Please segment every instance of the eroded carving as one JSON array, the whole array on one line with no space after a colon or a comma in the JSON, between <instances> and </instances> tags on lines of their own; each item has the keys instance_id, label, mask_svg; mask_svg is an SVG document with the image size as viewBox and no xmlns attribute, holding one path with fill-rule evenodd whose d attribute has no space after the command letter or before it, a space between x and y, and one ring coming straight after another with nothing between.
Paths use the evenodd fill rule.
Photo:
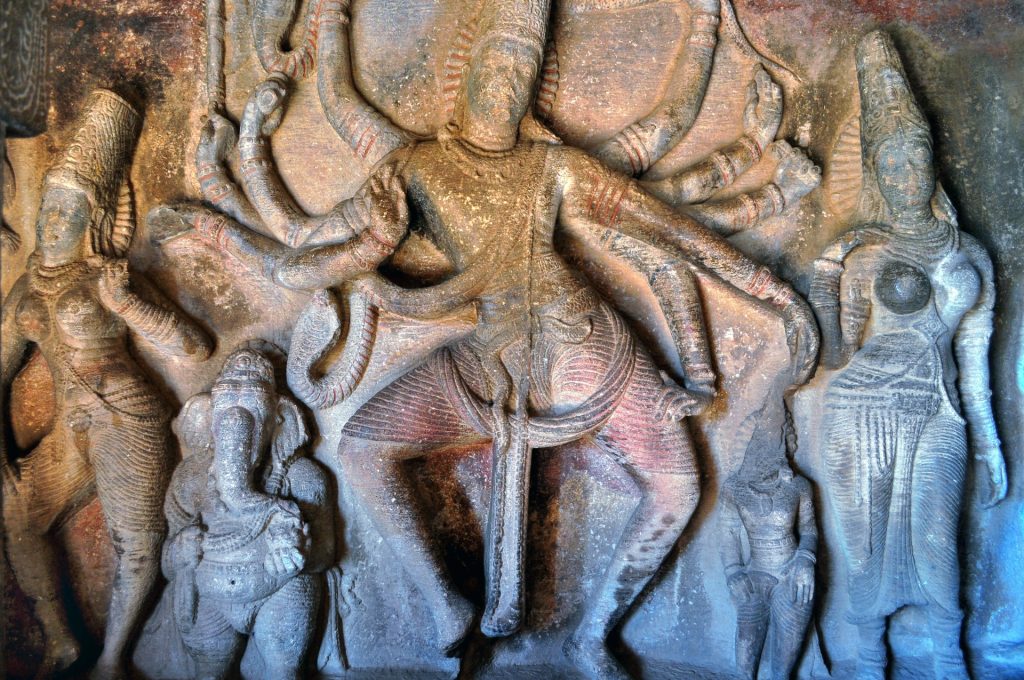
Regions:
<instances>
[{"instance_id":1,"label":"eroded carving","mask_svg":"<svg viewBox=\"0 0 1024 680\"><path fill-rule=\"evenodd\" d=\"M334 497L325 472L302 452L309 438L298 404L277 392L273 364L255 349L243 348L229 355L210 392L191 397L174 423L186 456L174 473L164 507L169 529L161 563L169 583L159 609L148 625L137 660L154 677L230 678L240 660L243 677L302 678L320 626L321 605L332 601L324 571L334 591L340 574L335 565ZM174 651L178 640L189 659L175 658Z\"/></svg>"},{"instance_id":2,"label":"eroded carving","mask_svg":"<svg viewBox=\"0 0 1024 680\"><path fill-rule=\"evenodd\" d=\"M129 333L165 353L195 361L206 359L212 346L204 332L164 300L134 272L129 282L127 251L135 230L134 205L127 175L142 119L132 106L113 92L99 89L90 95L75 133L57 164L47 172L37 222L36 247L25 274L16 282L3 306L2 385L6 391L18 373L30 344L39 349L54 379L56 410L53 429L24 456L11 458L3 450L3 506L8 555L18 584L32 599L46 641L42 676L65 668L77 658L80 648L68 627L60 597L57 554L50 535L97 493L118 558L103 653L94 672L100 677L123 677L125 652L158 571L158 554L165 531L160 509L170 470L167 442L169 413L161 396L147 381L126 347Z\"/></svg>"},{"instance_id":3,"label":"eroded carving","mask_svg":"<svg viewBox=\"0 0 1024 680\"><path fill-rule=\"evenodd\" d=\"M766 677L783 679L790 678L799 656L812 611L815 586L815 570L818 536L810 481L792 471L783 450L755 436L745 454L741 468L726 480L720 500L720 521L723 532L721 552L730 591L737 608L736 665L744 678ZM749 552L744 554L744 540Z\"/></svg>"},{"instance_id":4,"label":"eroded carving","mask_svg":"<svg viewBox=\"0 0 1024 680\"><path fill-rule=\"evenodd\" d=\"M1006 473L990 403L988 353L995 293L992 263L982 245L957 228L955 212L935 176L930 129L911 92L891 38L877 31L862 38L857 50L865 188L859 210L859 223L834 243L815 262L810 296L822 328L824 366L838 369L826 392L824 450L827 479L849 572L850 618L861 630L857 678L883 678L887 655L884 640L887 617L904 606L921 605L927 614L934 645L933 659L938 678L968 678L961 647L960 575L957 540L969 446L987 471L991 504L1006 496Z\"/></svg>"},{"instance_id":5,"label":"eroded carving","mask_svg":"<svg viewBox=\"0 0 1024 680\"><path fill-rule=\"evenodd\" d=\"M454 106L455 118L433 141L389 145L364 188L325 215L309 216L300 210L277 175L268 146L289 90L288 77L274 73L253 92L242 118L238 143L245 194L233 184L223 164L234 132L225 118L213 117L203 132L197 162L205 196L225 213L194 206L156 209L149 226L160 243L190 233L284 287L309 290L340 286L356 309L339 365L320 378L316 364L338 340L342 326L331 297L318 293L296 327L289 359L293 388L316 409L328 408L362 390L359 407L344 428L337 459L361 504L432 608L440 648L456 654L474 624L475 610L449 579L418 519L418 500L401 471L400 462L454 446L491 446L493 478L485 554L487 595L481 628L488 636L509 636L521 626L524 609L523 573L530 451L593 436L598 446L632 474L641 495L578 629L564 647L567 655L588 677L629 677L605 647L605 639L629 609L679 537L698 501L699 487L694 450L681 420L704 409L715 395L715 380L695 278L697 270L769 305L783 318L791 350L794 382L804 381L816 358L817 334L809 309L788 286L704 227L660 202L639 185L579 150L561 145L529 113L543 59L549 3L532 1L484 4ZM555 246L559 236L576 243L578 257L639 275L664 316L686 373L682 385L666 379L623 320ZM401 288L376 270L425 239L440 258L435 286ZM324 17L346 23L340 2L320 5L321 38L329 33ZM402 370L373 363L378 355L407 358ZM434 326L433 335L380 331L389 329ZM423 236L408 239L411 225Z\"/></svg>"}]
</instances>

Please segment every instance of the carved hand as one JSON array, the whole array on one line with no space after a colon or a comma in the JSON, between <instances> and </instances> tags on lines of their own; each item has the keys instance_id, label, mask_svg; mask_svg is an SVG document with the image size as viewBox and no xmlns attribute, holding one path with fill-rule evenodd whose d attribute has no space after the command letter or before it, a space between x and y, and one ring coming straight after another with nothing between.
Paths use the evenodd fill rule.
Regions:
<instances>
[{"instance_id":1,"label":"carved hand","mask_svg":"<svg viewBox=\"0 0 1024 680\"><path fill-rule=\"evenodd\" d=\"M130 301L132 294L129 289L129 275L127 259L122 258L118 259L110 259L104 263L98 282L98 290L100 298L104 305L113 310L121 309Z\"/></svg>"},{"instance_id":2,"label":"carved hand","mask_svg":"<svg viewBox=\"0 0 1024 680\"><path fill-rule=\"evenodd\" d=\"M228 119L216 113L211 113L203 124L196 152L196 162L200 165L222 164L236 144L237 138L234 126Z\"/></svg>"},{"instance_id":3,"label":"carved hand","mask_svg":"<svg viewBox=\"0 0 1024 680\"><path fill-rule=\"evenodd\" d=\"M388 234L398 227L403 230L408 224L409 214L404 185L401 177L395 172L396 168L393 164L385 167L371 179L366 187L365 199L362 203L369 216L369 224L376 234Z\"/></svg>"},{"instance_id":4,"label":"carved hand","mask_svg":"<svg viewBox=\"0 0 1024 680\"><path fill-rule=\"evenodd\" d=\"M810 378L813 372L819 348L820 339L817 325L813 315L806 302L794 294L792 299L782 312L787 342L795 372L794 385L800 385L806 383Z\"/></svg>"},{"instance_id":5,"label":"carved hand","mask_svg":"<svg viewBox=\"0 0 1024 680\"><path fill-rule=\"evenodd\" d=\"M204 533L199 525L190 525L181 530L174 536L172 549L174 558L173 562L176 569L192 569L198 565L202 556L202 545Z\"/></svg>"},{"instance_id":6,"label":"carved hand","mask_svg":"<svg viewBox=\"0 0 1024 680\"><path fill-rule=\"evenodd\" d=\"M275 72L259 85L251 96L244 109L241 125L242 135L248 137L269 136L277 129L283 116L283 106L288 94L288 77L281 73Z\"/></svg>"},{"instance_id":7,"label":"carved hand","mask_svg":"<svg viewBox=\"0 0 1024 680\"><path fill-rule=\"evenodd\" d=\"M658 417L662 420L672 420L677 421L689 416L698 415L707 409L713 401L714 394L706 392L685 389L677 386L670 386L665 389L656 407Z\"/></svg>"},{"instance_id":8,"label":"carved hand","mask_svg":"<svg viewBox=\"0 0 1024 680\"><path fill-rule=\"evenodd\" d=\"M739 570L728 577L727 584L731 595L734 600L740 602L745 602L753 596L754 592L753 585L745 571Z\"/></svg>"},{"instance_id":9,"label":"carved hand","mask_svg":"<svg viewBox=\"0 0 1024 680\"><path fill-rule=\"evenodd\" d=\"M815 563L798 553L794 558L790 566L791 586L791 598L793 603L797 604L810 605L813 601L815 586Z\"/></svg>"},{"instance_id":10,"label":"carved hand","mask_svg":"<svg viewBox=\"0 0 1024 680\"><path fill-rule=\"evenodd\" d=\"M284 499L276 499L279 508L268 529L268 552L264 560L264 567L272 576L285 577L299 573L305 566L308 537L308 526L303 522L297 504Z\"/></svg>"},{"instance_id":11,"label":"carved hand","mask_svg":"<svg viewBox=\"0 0 1024 680\"><path fill-rule=\"evenodd\" d=\"M775 172L773 180L782 192L787 208L795 204L803 197L819 185L821 181L821 170L814 162L809 159L804 151L793 147L783 139L772 144L769 148L771 153L779 162Z\"/></svg>"},{"instance_id":12,"label":"carved hand","mask_svg":"<svg viewBox=\"0 0 1024 680\"><path fill-rule=\"evenodd\" d=\"M849 231L831 243L822 254L820 259L830 260L836 262L843 262L852 251L862 246L877 245L883 244L889 237L882 229L872 228L864 228Z\"/></svg>"},{"instance_id":13,"label":"carved hand","mask_svg":"<svg viewBox=\"0 0 1024 680\"><path fill-rule=\"evenodd\" d=\"M993 507L1005 499L1008 491L1008 483L1005 462L999 446L994 446L986 452L978 456L978 460L984 460L988 469L990 485L989 496L984 502L984 507Z\"/></svg>"},{"instance_id":14,"label":"carved hand","mask_svg":"<svg viewBox=\"0 0 1024 680\"><path fill-rule=\"evenodd\" d=\"M783 108L782 93L779 87L771 78L761 65L755 67L754 77L748 87L746 106L743 117L745 133L758 144L761 149L765 149L770 142L775 139L781 121Z\"/></svg>"}]
</instances>

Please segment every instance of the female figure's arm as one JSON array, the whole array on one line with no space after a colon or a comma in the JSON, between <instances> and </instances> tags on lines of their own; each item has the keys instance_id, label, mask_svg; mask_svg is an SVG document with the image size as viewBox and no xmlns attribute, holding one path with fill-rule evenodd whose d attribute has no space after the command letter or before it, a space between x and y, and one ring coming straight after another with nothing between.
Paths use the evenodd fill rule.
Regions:
<instances>
[{"instance_id":1,"label":"female figure's arm","mask_svg":"<svg viewBox=\"0 0 1024 680\"><path fill-rule=\"evenodd\" d=\"M996 295L993 266L990 257L983 247L969 235L961 234L962 247L981 279L981 293L974 307L966 313L955 333L953 340L958 369L958 382L972 447L976 459L985 463L989 472L991 487L988 505L993 505L1005 498L1007 491L1006 470L991 404L990 373L988 354L993 327L993 311Z\"/></svg>"},{"instance_id":2,"label":"female figure's arm","mask_svg":"<svg viewBox=\"0 0 1024 680\"><path fill-rule=\"evenodd\" d=\"M832 243L813 264L813 272L808 298L817 318L822 337L822 363L827 368L833 369L844 365L859 348L863 329L870 315L869 286L856 272L852 273L845 287L841 285L845 270L844 261L856 249L863 245L882 243L886 237L880 230L868 228L852 230ZM843 288L845 300L839 296Z\"/></svg>"},{"instance_id":3,"label":"female figure's arm","mask_svg":"<svg viewBox=\"0 0 1024 680\"><path fill-rule=\"evenodd\" d=\"M212 353L212 343L206 333L181 312L172 308L170 302L164 301L160 304L148 301L132 290L129 283L128 263L125 258L108 262L103 268L98 284L100 301L111 311L119 315L132 331L168 354L197 361L204 361Z\"/></svg>"}]
</instances>

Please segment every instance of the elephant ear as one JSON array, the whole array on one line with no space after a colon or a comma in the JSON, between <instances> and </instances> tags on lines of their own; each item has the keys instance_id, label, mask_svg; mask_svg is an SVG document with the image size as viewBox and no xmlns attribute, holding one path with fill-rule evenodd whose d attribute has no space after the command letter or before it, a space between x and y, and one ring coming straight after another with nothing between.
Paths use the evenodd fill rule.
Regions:
<instances>
[{"instance_id":1,"label":"elephant ear","mask_svg":"<svg viewBox=\"0 0 1024 680\"><path fill-rule=\"evenodd\" d=\"M292 457L295 451L306 444L309 438L303 415L299 406L295 401L282 395L278 402L278 408L277 428L273 444L273 456L275 461L282 462L286 461Z\"/></svg>"},{"instance_id":2,"label":"elephant ear","mask_svg":"<svg viewBox=\"0 0 1024 680\"><path fill-rule=\"evenodd\" d=\"M214 447L212 428L212 401L210 393L200 393L187 400L172 425L172 429L177 436L182 450L182 458L188 457L198 452L210 450Z\"/></svg>"}]
</instances>

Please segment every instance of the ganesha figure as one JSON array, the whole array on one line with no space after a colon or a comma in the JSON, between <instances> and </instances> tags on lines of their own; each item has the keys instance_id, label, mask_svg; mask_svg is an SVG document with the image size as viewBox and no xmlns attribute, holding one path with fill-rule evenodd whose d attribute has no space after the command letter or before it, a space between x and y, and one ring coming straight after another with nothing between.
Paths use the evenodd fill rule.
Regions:
<instances>
[{"instance_id":1,"label":"ganesha figure","mask_svg":"<svg viewBox=\"0 0 1024 680\"><path fill-rule=\"evenodd\" d=\"M296 326L289 355L289 384L312 408L323 409L363 393L343 429L337 458L359 501L434 612L439 648L456 655L475 624L477 611L446 575L441 559L419 519L418 498L402 473L402 462L457 445L490 446L494 469L485 550L486 598L480 629L489 636L509 636L521 626L525 610L523 574L531 451L592 437L598 448L630 472L641 498L613 549L598 588L564 650L569 659L590 678L629 678L605 645L606 637L622 620L680 536L698 502L699 480L695 451L682 419L701 412L715 396L715 377L694 272L711 276L781 315L792 354L793 382L805 381L817 352L817 333L809 308L788 286L712 232L652 197L641 186L579 150L561 144L528 114L542 60L549 5L539 0L485 3L451 124L435 140L402 146L381 161L362 190L323 217L301 213L276 174L267 141L287 91L287 78L276 73L256 90L243 115L239 147L250 206L220 166L205 165L204 185L236 219L199 207L162 208L151 214L151 227L161 240L191 233L285 287L310 290L341 286L353 305L343 353L325 375L317 366L341 333L337 310L326 293L316 295ZM625 321L555 245L563 238L572 243L576 257L636 271L666 319L685 374L681 385L666 379ZM425 287L401 288L376 270L386 260L396 268L415 247L435 254L446 266ZM373 365L382 344L390 356L419 356L403 369L374 374ZM420 323L421 333L389 333L386 318ZM208 134L200 154L218 154L216 134Z\"/></svg>"},{"instance_id":2,"label":"ganesha figure","mask_svg":"<svg viewBox=\"0 0 1024 680\"><path fill-rule=\"evenodd\" d=\"M993 504L1007 492L1006 473L990 402L988 353L995 293L992 262L977 240L958 230L952 205L936 180L929 127L912 94L893 43L883 32L872 33L860 40L856 58L861 101L861 139L865 187L860 208L862 223L835 241L816 262L810 296L822 328L824 366L838 370L827 389L824 407L824 465L849 573L850 620L860 628L857 678L883 679L887 656L884 641L887 617L907 605L924 607L933 639L936 678L967 678L960 642L962 613L959 601L958 529L968 458L968 432L975 458L985 465Z\"/></svg>"},{"instance_id":3,"label":"ganesha figure","mask_svg":"<svg viewBox=\"0 0 1024 680\"><path fill-rule=\"evenodd\" d=\"M18 585L32 599L43 633L46 649L39 677L47 677L75 662L80 648L69 628L61 602L57 552L51 541L54 532L97 494L117 557L103 652L94 673L99 677L124 677L126 652L159 569L158 555L165 531L160 506L172 466L168 446L170 412L159 392L149 383L128 349L129 334L167 354L201 362L212 348L206 334L128 268L127 254L135 229L134 204L127 176L142 117L125 99L105 89L91 93L72 139L59 161L46 173L37 223L36 247L25 274L15 284L4 304L0 369L5 392L21 370L29 370L38 357L22 368L27 348L34 343L53 377L56 404L53 428L27 455L11 460L0 443L7 553Z\"/></svg>"},{"instance_id":4,"label":"ganesha figure","mask_svg":"<svg viewBox=\"0 0 1024 680\"><path fill-rule=\"evenodd\" d=\"M230 354L210 393L191 397L175 424L189 454L175 470L164 507L170 533L163 552L163 570L170 583L140 645L150 649L171 647L167 639L179 636L197 678L229 678L242 651L243 677L301 678L318 626L321 601L328 601L323 574L334 562L334 507L326 477L318 465L300 451L308 438L298 405L276 392L273 365L263 354L245 347ZM168 662L164 667L146 671L153 676L176 665ZM165 661L140 659L141 665Z\"/></svg>"}]
</instances>

